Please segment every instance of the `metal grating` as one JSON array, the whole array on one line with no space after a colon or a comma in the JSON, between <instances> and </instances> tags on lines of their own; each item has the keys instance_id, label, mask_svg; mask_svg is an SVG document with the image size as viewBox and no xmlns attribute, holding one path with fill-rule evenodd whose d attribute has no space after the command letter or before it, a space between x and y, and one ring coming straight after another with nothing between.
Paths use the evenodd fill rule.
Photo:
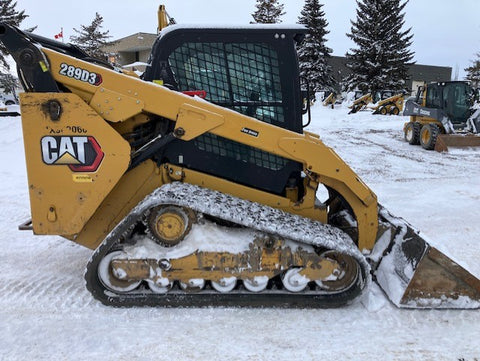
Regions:
<instances>
[{"instance_id":1,"label":"metal grating","mask_svg":"<svg viewBox=\"0 0 480 361\"><path fill-rule=\"evenodd\" d=\"M212 102L235 110L241 113L269 123L283 123L284 119L278 57L277 52L267 44L247 43L186 43L173 51L169 58L170 67L174 74L180 91L193 90L204 90L208 93L206 99Z\"/></svg>"},{"instance_id":2,"label":"metal grating","mask_svg":"<svg viewBox=\"0 0 480 361\"><path fill-rule=\"evenodd\" d=\"M282 169L287 164L288 160L270 153L262 151L252 147L239 143L230 140L210 133L207 133L194 140L195 145L201 150L221 156L231 158L235 160L252 164L264 168L270 169L276 171Z\"/></svg>"},{"instance_id":3,"label":"metal grating","mask_svg":"<svg viewBox=\"0 0 480 361\"><path fill-rule=\"evenodd\" d=\"M195 90L205 90L207 94L206 100L265 122L276 124L280 126L284 123L284 115L278 57L277 52L267 44L247 43L186 43L173 51L169 57L169 63L180 91ZM196 138L194 143L200 150L272 170L280 170L287 164L288 160L270 153L208 133Z\"/></svg>"}]
</instances>

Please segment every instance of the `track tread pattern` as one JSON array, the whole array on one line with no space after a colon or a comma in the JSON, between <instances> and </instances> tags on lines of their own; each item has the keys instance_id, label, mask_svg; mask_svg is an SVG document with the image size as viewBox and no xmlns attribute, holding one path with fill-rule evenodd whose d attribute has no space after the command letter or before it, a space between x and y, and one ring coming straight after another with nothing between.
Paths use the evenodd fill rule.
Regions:
<instances>
[{"instance_id":1,"label":"track tread pattern","mask_svg":"<svg viewBox=\"0 0 480 361\"><path fill-rule=\"evenodd\" d=\"M174 182L158 188L131 211L129 215L111 232L93 254L87 266L85 277L87 288L95 298L107 305L123 307L142 306L190 307L226 306L233 307L286 307L317 308L338 307L350 303L361 295L370 282L370 266L350 238L343 232L337 228L262 205L234 197L215 191L185 183ZM196 293L188 293L173 288L168 294L155 294L146 289L124 294L115 294L106 290L99 280L96 271L101 258L117 245L119 241L143 215L145 211L160 204L169 204L188 207L197 211L260 231L291 239L297 242L336 250L354 257L360 266L360 275L356 284L342 293L328 294L308 290L296 294L281 290L271 290L261 293L252 293L240 288L226 294L219 294L209 289Z\"/></svg>"}]
</instances>

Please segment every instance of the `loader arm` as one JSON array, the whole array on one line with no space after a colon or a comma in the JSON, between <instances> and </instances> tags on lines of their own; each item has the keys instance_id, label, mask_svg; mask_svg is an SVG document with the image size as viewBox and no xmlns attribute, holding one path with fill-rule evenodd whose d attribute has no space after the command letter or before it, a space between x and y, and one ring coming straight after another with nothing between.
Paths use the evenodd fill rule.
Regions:
<instances>
[{"instance_id":1,"label":"loader arm","mask_svg":"<svg viewBox=\"0 0 480 361\"><path fill-rule=\"evenodd\" d=\"M207 132L229 139L302 163L305 173L310 174L318 181L338 191L350 205L358 221L359 229L358 242L360 249L371 249L375 241L378 225L376 196L345 162L330 148L326 146L319 138L306 134L300 134L268 124L216 105L168 89L162 86L124 75L56 52L49 49L42 49L49 59L53 78L89 103L91 107L105 119L111 122L119 122L144 112L157 115L176 122L173 134L177 139L189 141ZM62 64L84 69L91 73L102 74L102 83L99 87L61 74Z\"/></svg>"}]
</instances>

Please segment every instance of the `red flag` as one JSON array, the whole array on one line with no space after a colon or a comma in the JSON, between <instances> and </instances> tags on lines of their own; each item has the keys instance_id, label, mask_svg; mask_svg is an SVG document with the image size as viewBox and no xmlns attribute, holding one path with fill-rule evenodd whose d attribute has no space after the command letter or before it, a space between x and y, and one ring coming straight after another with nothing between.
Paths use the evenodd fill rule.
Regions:
<instances>
[{"instance_id":1,"label":"red flag","mask_svg":"<svg viewBox=\"0 0 480 361\"><path fill-rule=\"evenodd\" d=\"M54 36L55 39L59 39L62 38L63 40L63 27L60 32L61 33L59 33L55 35Z\"/></svg>"}]
</instances>

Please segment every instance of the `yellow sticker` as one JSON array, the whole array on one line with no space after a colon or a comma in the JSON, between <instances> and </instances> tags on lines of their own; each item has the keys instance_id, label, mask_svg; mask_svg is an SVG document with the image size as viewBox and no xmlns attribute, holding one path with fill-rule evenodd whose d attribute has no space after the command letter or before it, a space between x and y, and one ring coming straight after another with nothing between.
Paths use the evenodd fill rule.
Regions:
<instances>
[{"instance_id":1,"label":"yellow sticker","mask_svg":"<svg viewBox=\"0 0 480 361\"><path fill-rule=\"evenodd\" d=\"M43 72L47 72L48 70L48 68L46 64L42 61L39 62L41 68Z\"/></svg>"},{"instance_id":2,"label":"yellow sticker","mask_svg":"<svg viewBox=\"0 0 480 361\"><path fill-rule=\"evenodd\" d=\"M153 80L153 83L160 85L163 85L164 83L164 81L162 80Z\"/></svg>"},{"instance_id":3,"label":"yellow sticker","mask_svg":"<svg viewBox=\"0 0 480 361\"><path fill-rule=\"evenodd\" d=\"M84 183L93 182L93 177L87 174L73 174L73 181L75 182Z\"/></svg>"}]
</instances>

